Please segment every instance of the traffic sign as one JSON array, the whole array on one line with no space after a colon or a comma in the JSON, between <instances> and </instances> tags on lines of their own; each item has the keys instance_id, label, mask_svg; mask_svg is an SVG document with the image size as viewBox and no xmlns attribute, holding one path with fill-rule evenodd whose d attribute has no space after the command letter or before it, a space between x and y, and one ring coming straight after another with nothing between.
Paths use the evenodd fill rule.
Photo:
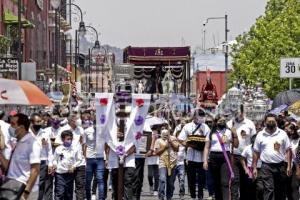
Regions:
<instances>
[{"instance_id":1,"label":"traffic sign","mask_svg":"<svg viewBox=\"0 0 300 200\"><path fill-rule=\"evenodd\" d=\"M300 78L300 58L283 58L281 59L280 76L282 78Z\"/></svg>"}]
</instances>

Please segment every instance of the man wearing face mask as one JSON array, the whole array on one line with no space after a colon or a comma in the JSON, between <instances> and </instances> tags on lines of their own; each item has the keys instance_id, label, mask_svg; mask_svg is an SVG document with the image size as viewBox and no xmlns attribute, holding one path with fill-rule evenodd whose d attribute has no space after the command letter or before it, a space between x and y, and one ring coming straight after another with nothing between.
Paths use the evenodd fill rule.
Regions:
<instances>
[{"instance_id":1,"label":"man wearing face mask","mask_svg":"<svg viewBox=\"0 0 300 200\"><path fill-rule=\"evenodd\" d=\"M75 114L71 114L68 119L68 124L67 124L60 129L59 133L56 138L55 143L60 145L63 144L61 137L61 133L66 130L68 130L72 131L73 137L72 147L73 145L81 154L81 161L77 162L77 166L74 166L75 170L74 172L75 178L75 187L76 199L80 200L84 200L86 195L85 196L86 176L86 161L84 153L85 151L85 143L84 131L78 122L80 118Z\"/></svg>"},{"instance_id":2,"label":"man wearing face mask","mask_svg":"<svg viewBox=\"0 0 300 200\"><path fill-rule=\"evenodd\" d=\"M15 115L11 119L11 125L16 136L17 140L17 144L11 156L10 163L0 152L0 162L4 171L8 170L7 171L7 178L15 180L22 183L26 186L21 199L29 199L36 200L38 197L38 188L34 187L37 180L39 176L40 168L40 160L41 146L36 138L33 134L29 132L30 121L26 115L20 113Z\"/></svg>"},{"instance_id":3,"label":"man wearing face mask","mask_svg":"<svg viewBox=\"0 0 300 200\"><path fill-rule=\"evenodd\" d=\"M4 146L2 150L1 148L0 146L0 148L3 152L4 155L6 159L8 159L12 149L10 142L11 141L11 137L9 133L10 125L11 124L6 123L3 119L5 115L5 113L4 111L0 111L0 128L3 135L4 142ZM1 141L1 137L0 139Z\"/></svg>"},{"instance_id":4,"label":"man wearing face mask","mask_svg":"<svg viewBox=\"0 0 300 200\"><path fill-rule=\"evenodd\" d=\"M205 172L203 168L203 151L199 151L189 146L187 146L186 141L190 135L200 135L204 136L209 135L210 131L209 127L205 124L205 113L202 109L197 109L194 114L193 121L189 123L186 124L183 128L178 137L178 139L182 145L184 145L187 149L186 159L188 163L187 168L188 184L192 199L196 199L196 181L197 179L198 190L198 199L201 200L203 199L203 192L205 180Z\"/></svg>"},{"instance_id":5,"label":"man wearing face mask","mask_svg":"<svg viewBox=\"0 0 300 200\"><path fill-rule=\"evenodd\" d=\"M44 131L45 131L47 135L49 135L51 142L53 153L57 145L55 145L55 140L59 132L60 132L61 126L60 127L61 120L58 114L54 113L51 118L50 121L51 126L47 128L44 129Z\"/></svg>"},{"instance_id":6,"label":"man wearing face mask","mask_svg":"<svg viewBox=\"0 0 300 200\"><path fill-rule=\"evenodd\" d=\"M30 130L36 137L42 147L41 156L40 170L39 185L39 195L38 200L48 199L51 200L53 199L53 179L52 175L53 171L53 163L52 165L53 157L52 146L51 144L50 135L42 129L43 124L42 123L42 119L39 113L33 113L30 118L31 124Z\"/></svg>"},{"instance_id":7,"label":"man wearing face mask","mask_svg":"<svg viewBox=\"0 0 300 200\"><path fill-rule=\"evenodd\" d=\"M247 184L247 176L245 172L241 163L242 156L241 155L244 150L247 146L251 144L251 137L256 134L256 128L254 123L250 120L245 117L243 104L241 105L239 109L235 114L233 119L230 120L227 124L228 128L230 129L234 128L236 131L238 138L239 142L239 146L238 147L233 149L234 165L233 170L234 168L234 179L232 183L231 192L231 196L232 200L237 200L241 199L245 200L249 197L245 196L246 192Z\"/></svg>"},{"instance_id":8,"label":"man wearing face mask","mask_svg":"<svg viewBox=\"0 0 300 200\"><path fill-rule=\"evenodd\" d=\"M97 140L101 142L99 143L96 142L96 132L93 125L93 121L91 119L91 115L89 111L85 111L81 116L82 122L82 126L84 130L84 135L86 143L86 149L85 151L87 163L86 174L86 198L87 200L91 200L91 186L92 180L94 176L92 175L96 174L95 178L97 183L98 189L98 198L99 200L103 200L106 198L104 189L105 187L104 172L105 172L104 149L104 143L105 143L104 139L102 140ZM96 144L98 145L96 148Z\"/></svg>"},{"instance_id":9,"label":"man wearing face mask","mask_svg":"<svg viewBox=\"0 0 300 200\"><path fill-rule=\"evenodd\" d=\"M285 189L287 176L291 176L291 144L287 134L282 130L277 127L276 119L276 115L272 114L266 114L265 120L266 128L259 132L256 138L253 149L254 150L253 157L253 175L255 179L257 176L257 162L259 157L262 162L261 170L260 171L264 187L263 194L263 200L286 200L286 193ZM285 159L288 159L286 164Z\"/></svg>"}]
</instances>

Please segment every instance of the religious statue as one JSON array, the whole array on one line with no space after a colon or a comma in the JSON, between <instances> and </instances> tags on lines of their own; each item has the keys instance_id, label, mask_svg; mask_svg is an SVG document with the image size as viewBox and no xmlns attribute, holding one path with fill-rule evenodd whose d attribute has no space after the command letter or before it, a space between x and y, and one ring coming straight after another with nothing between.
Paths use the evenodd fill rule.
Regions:
<instances>
[{"instance_id":1,"label":"religious statue","mask_svg":"<svg viewBox=\"0 0 300 200\"><path fill-rule=\"evenodd\" d=\"M138 87L138 92L136 93L144 93L144 85L142 81L143 80L139 80L138 86L137 89Z\"/></svg>"},{"instance_id":2,"label":"religious statue","mask_svg":"<svg viewBox=\"0 0 300 200\"><path fill-rule=\"evenodd\" d=\"M218 99L216 87L212 82L210 74L210 72L208 69L206 76L207 76L206 80L206 84L204 84L202 88L200 93L200 97L199 101L200 101L202 106L205 107L213 108L217 105Z\"/></svg>"},{"instance_id":3,"label":"religious statue","mask_svg":"<svg viewBox=\"0 0 300 200\"><path fill-rule=\"evenodd\" d=\"M163 91L164 94L170 93L174 93L174 83L172 75L170 70L168 70L165 75L162 81Z\"/></svg>"}]
</instances>

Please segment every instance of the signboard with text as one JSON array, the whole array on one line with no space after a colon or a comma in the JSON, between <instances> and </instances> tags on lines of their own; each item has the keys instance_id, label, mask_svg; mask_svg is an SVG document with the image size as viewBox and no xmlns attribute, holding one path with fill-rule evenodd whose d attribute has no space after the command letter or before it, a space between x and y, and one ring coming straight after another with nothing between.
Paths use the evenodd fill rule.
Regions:
<instances>
[{"instance_id":1,"label":"signboard with text","mask_svg":"<svg viewBox=\"0 0 300 200\"><path fill-rule=\"evenodd\" d=\"M0 73L7 72L18 72L18 63L17 59L11 58L0 58Z\"/></svg>"},{"instance_id":2,"label":"signboard with text","mask_svg":"<svg viewBox=\"0 0 300 200\"><path fill-rule=\"evenodd\" d=\"M280 77L283 78L300 78L300 58L283 58L281 59L280 72Z\"/></svg>"}]
</instances>

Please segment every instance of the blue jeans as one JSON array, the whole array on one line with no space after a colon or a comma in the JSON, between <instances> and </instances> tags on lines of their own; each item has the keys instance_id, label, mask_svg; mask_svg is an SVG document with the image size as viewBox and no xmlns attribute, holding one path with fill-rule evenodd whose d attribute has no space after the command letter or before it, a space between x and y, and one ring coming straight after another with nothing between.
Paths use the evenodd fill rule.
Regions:
<instances>
[{"instance_id":1,"label":"blue jeans","mask_svg":"<svg viewBox=\"0 0 300 200\"><path fill-rule=\"evenodd\" d=\"M185 168L184 164L182 165L177 165L175 168L175 172L174 176L176 177L176 176L178 177L179 185L179 192L180 196L184 196L185 194Z\"/></svg>"},{"instance_id":2,"label":"blue jeans","mask_svg":"<svg viewBox=\"0 0 300 200\"><path fill-rule=\"evenodd\" d=\"M173 196L174 188L175 190L174 183L176 178L175 173L175 166L171 171L171 176L168 176L167 172L167 168L163 167L165 168L159 168L159 199L164 199L165 195L166 194L167 200L171 200ZM166 190L166 193L165 192Z\"/></svg>"},{"instance_id":3,"label":"blue jeans","mask_svg":"<svg viewBox=\"0 0 300 200\"><path fill-rule=\"evenodd\" d=\"M91 185L94 171L96 172L96 176L98 188L98 199L101 200L105 200L104 181L105 166L105 162L103 158L87 158L86 177L86 198L87 200L91 200Z\"/></svg>"}]
</instances>

